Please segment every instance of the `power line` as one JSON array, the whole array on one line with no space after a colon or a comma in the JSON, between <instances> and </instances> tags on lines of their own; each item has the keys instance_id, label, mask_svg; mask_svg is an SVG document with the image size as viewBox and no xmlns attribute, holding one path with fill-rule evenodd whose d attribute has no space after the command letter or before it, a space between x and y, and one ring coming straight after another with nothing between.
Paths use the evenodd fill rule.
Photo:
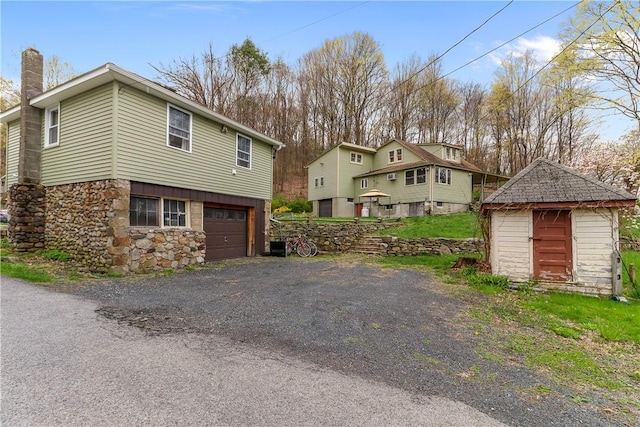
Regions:
<instances>
[{"instance_id":1,"label":"power line","mask_svg":"<svg viewBox=\"0 0 640 427\"><path fill-rule=\"evenodd\" d=\"M426 69L439 60L473 34L502 12L514 2L514 0L510 0L507 4L488 18L481 24L474 29L457 42L427 64L423 67L393 87L391 89L381 96L381 99L385 97L390 93L405 84L414 77Z\"/></svg>"},{"instance_id":2,"label":"power line","mask_svg":"<svg viewBox=\"0 0 640 427\"><path fill-rule=\"evenodd\" d=\"M508 44L532 31L541 26L561 15L580 4L585 0L581 0L581 1L574 4L542 22L520 34L481 55L444 75L440 78L445 78L459 70L473 63Z\"/></svg>"},{"instance_id":3,"label":"power line","mask_svg":"<svg viewBox=\"0 0 640 427\"><path fill-rule=\"evenodd\" d=\"M284 37L288 35L319 23L339 15L349 11L362 5L369 2L369 0L367 0L359 3L350 7L312 22L308 24L302 26L264 41L261 43L267 43L279 38Z\"/></svg>"}]
</instances>

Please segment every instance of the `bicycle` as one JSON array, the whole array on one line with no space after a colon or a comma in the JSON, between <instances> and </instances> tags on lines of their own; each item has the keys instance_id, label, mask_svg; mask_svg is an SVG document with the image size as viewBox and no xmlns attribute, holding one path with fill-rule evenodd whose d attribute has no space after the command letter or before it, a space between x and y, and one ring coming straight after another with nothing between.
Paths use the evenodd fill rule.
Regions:
<instances>
[{"instance_id":1,"label":"bicycle","mask_svg":"<svg viewBox=\"0 0 640 427\"><path fill-rule=\"evenodd\" d=\"M295 251L299 256L303 257L316 256L318 249L314 242L306 239L307 238L300 235L296 237L286 237L286 252L287 256Z\"/></svg>"}]
</instances>

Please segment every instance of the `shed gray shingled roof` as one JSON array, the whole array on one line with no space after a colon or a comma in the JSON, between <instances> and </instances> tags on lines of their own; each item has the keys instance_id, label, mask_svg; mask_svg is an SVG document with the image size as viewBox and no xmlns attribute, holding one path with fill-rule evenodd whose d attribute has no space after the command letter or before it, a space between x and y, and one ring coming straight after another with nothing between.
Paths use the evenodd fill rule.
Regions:
<instances>
[{"instance_id":1,"label":"shed gray shingled roof","mask_svg":"<svg viewBox=\"0 0 640 427\"><path fill-rule=\"evenodd\" d=\"M482 204L497 204L506 205L536 203L588 202L616 201L635 200L634 196L626 191L604 183L577 172L567 167L548 160L540 158L533 162L510 180L502 187L488 197Z\"/></svg>"}]
</instances>

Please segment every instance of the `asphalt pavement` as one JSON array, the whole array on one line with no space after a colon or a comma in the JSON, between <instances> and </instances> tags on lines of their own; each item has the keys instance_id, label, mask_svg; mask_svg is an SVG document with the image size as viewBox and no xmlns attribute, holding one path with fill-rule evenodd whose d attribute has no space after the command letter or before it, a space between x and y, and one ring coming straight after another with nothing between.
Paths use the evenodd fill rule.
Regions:
<instances>
[{"instance_id":1,"label":"asphalt pavement","mask_svg":"<svg viewBox=\"0 0 640 427\"><path fill-rule=\"evenodd\" d=\"M1 277L0 290L1 426L205 426L492 426L503 425L492 417L456 400L431 395L411 393L384 383L342 373L269 349L246 345L221 335L183 332L155 334L98 314L101 304L85 297L55 292L17 280Z\"/></svg>"}]
</instances>

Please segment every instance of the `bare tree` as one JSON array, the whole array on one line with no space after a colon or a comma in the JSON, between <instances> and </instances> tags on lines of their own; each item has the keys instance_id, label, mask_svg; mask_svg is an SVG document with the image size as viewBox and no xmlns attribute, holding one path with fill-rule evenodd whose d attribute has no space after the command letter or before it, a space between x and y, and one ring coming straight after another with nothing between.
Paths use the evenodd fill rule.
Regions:
<instances>
[{"instance_id":1,"label":"bare tree","mask_svg":"<svg viewBox=\"0 0 640 427\"><path fill-rule=\"evenodd\" d=\"M230 115L232 100L234 95L231 89L233 78L232 70L227 66L224 58L216 57L213 50L213 46L210 42L207 50L198 57L194 55L189 58L178 58L168 65L150 65L158 74L158 79L174 88L181 95L204 106L224 115Z\"/></svg>"},{"instance_id":2,"label":"bare tree","mask_svg":"<svg viewBox=\"0 0 640 427\"><path fill-rule=\"evenodd\" d=\"M562 35L566 55L571 55L576 60L564 64L571 66L572 72L578 71L585 76L600 83L600 90L591 94L595 99L616 110L628 117L637 121L640 131L640 5L639 1L617 0L613 2L591 1L581 2L574 15L566 24Z\"/></svg>"}]
</instances>

